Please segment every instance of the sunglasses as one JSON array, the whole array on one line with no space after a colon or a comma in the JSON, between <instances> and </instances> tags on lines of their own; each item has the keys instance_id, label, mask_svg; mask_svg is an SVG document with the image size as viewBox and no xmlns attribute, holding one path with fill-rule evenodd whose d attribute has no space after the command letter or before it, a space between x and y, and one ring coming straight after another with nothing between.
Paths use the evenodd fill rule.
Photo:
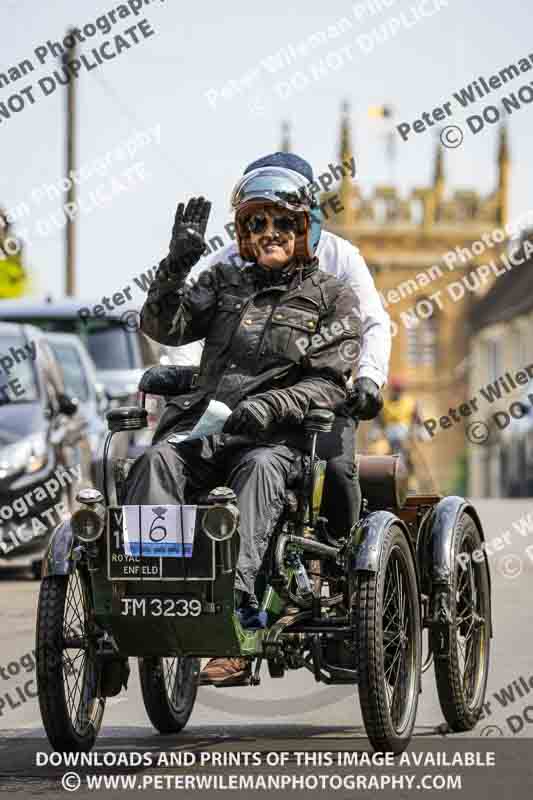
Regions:
<instances>
[{"instance_id":1,"label":"sunglasses","mask_svg":"<svg viewBox=\"0 0 533 800\"><path fill-rule=\"evenodd\" d=\"M271 217L274 229L281 233L285 233L296 232L297 228L297 218L287 215ZM253 215L246 220L246 229L252 234L261 234L268 228L268 217L264 214L259 213Z\"/></svg>"}]
</instances>

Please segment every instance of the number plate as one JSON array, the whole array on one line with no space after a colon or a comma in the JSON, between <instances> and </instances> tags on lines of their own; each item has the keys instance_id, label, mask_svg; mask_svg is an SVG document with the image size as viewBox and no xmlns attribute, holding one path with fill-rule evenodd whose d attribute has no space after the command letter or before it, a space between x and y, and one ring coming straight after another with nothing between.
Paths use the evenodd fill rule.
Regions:
<instances>
[{"instance_id":1,"label":"number plate","mask_svg":"<svg viewBox=\"0 0 533 800\"><path fill-rule=\"evenodd\" d=\"M199 599L191 597L165 596L159 597L147 596L145 597L124 597L120 598L120 616L143 617L172 617L176 618L191 617L199 617L202 613L202 605Z\"/></svg>"}]
</instances>

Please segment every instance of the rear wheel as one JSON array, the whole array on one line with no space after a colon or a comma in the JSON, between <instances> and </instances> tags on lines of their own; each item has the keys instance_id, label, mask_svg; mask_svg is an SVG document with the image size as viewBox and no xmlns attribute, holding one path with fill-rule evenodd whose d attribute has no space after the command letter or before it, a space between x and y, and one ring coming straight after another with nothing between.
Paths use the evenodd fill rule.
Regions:
<instances>
[{"instance_id":1,"label":"rear wheel","mask_svg":"<svg viewBox=\"0 0 533 800\"><path fill-rule=\"evenodd\" d=\"M464 515L458 524L455 541L453 575L450 596L450 612L452 621L448 655L434 658L435 674L440 705L446 720L451 728L457 732L471 730L475 725L481 713L485 697L489 667L490 645L490 593L487 560L475 561L471 554L482 549L482 540L476 524L470 516Z\"/></svg>"},{"instance_id":2,"label":"rear wheel","mask_svg":"<svg viewBox=\"0 0 533 800\"><path fill-rule=\"evenodd\" d=\"M358 661L358 683L361 708L367 734L374 748L382 752L401 753L409 743L416 717L421 671L421 623L416 573L411 550L402 529L393 524L385 535L378 573L362 572L357 574L356 590L352 600L352 610L355 627L356 650Z\"/></svg>"},{"instance_id":3,"label":"rear wheel","mask_svg":"<svg viewBox=\"0 0 533 800\"><path fill-rule=\"evenodd\" d=\"M160 733L167 734L179 732L186 724L192 712L197 693L200 664L199 659L191 657L160 658L156 657L139 658L139 670L142 694L146 711L151 722Z\"/></svg>"},{"instance_id":4,"label":"rear wheel","mask_svg":"<svg viewBox=\"0 0 533 800\"><path fill-rule=\"evenodd\" d=\"M94 744L100 728L105 707L105 699L97 696L96 635L90 624L91 597L88 577L86 573L78 569L68 576L56 575L43 578L40 588L36 635L37 681L38 696L42 719L49 741L56 751L89 751Z\"/></svg>"}]
</instances>

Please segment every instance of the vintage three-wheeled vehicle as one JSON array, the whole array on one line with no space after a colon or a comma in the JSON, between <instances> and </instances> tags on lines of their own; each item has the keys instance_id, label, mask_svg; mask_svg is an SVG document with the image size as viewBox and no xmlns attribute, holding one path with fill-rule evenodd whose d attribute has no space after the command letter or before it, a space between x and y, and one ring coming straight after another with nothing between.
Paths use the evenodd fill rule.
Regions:
<instances>
[{"instance_id":1,"label":"vintage three-wheeled vehicle","mask_svg":"<svg viewBox=\"0 0 533 800\"><path fill-rule=\"evenodd\" d=\"M246 691L253 691L266 667L271 678L282 678L288 670L308 669L319 683L357 685L365 728L373 747L380 751L399 753L408 745L415 723L422 673L433 664L440 706L451 731L467 731L476 725L485 697L492 634L489 568L483 552L483 529L474 506L459 496L407 495L407 476L399 456L360 456L359 472L363 498L361 517L343 539L334 539L320 511L325 465L316 455L317 437L331 429L333 413L316 409L303 420L310 444L304 473L298 486L287 492L285 509L270 542L257 583L267 626L254 630L243 628L234 606L234 577L239 548L239 517L235 495L229 487L214 487L197 505L161 507L123 505L127 462L109 464L103 494L94 489L79 492L80 509L54 531L43 567L37 622L37 672L39 701L45 730L54 749L63 751L91 749L102 723L106 700L127 686L130 656L138 659L142 694L148 717L161 734L177 733L186 725L196 700L202 656L249 656L253 661ZM140 407L117 408L108 413L108 444L114 435L145 427L147 416L144 399ZM157 366L144 374L140 393L169 394L169 380ZM168 552L152 547L168 537ZM424 628L429 633L422 657Z\"/></svg>"}]
</instances>

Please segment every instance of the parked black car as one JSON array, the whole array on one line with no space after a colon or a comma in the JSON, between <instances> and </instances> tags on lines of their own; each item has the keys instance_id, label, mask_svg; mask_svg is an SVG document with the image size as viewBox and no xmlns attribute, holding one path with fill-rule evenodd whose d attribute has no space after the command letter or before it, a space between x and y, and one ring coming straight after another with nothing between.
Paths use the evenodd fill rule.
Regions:
<instances>
[{"instance_id":1,"label":"parked black car","mask_svg":"<svg viewBox=\"0 0 533 800\"><path fill-rule=\"evenodd\" d=\"M80 310L92 304L73 298L67 298L56 301L12 300L0 302L0 320L15 321L32 324L46 331L78 334L83 340L94 362L99 379L104 385L111 400L136 401L137 384L145 368L159 362L158 346L151 342L137 328L135 321L136 307L123 306L121 311L109 312L104 316L80 315Z\"/></svg>"},{"instance_id":2,"label":"parked black car","mask_svg":"<svg viewBox=\"0 0 533 800\"><path fill-rule=\"evenodd\" d=\"M95 364L98 381L102 383L108 396L111 407L137 404L137 389L140 378L148 367L159 363L160 356L166 349L148 339L138 328L138 307L130 304L125 304L113 311L106 312L105 317L79 311L96 308L94 304L80 299L67 298L52 302L28 300L0 301L0 320L23 322L34 325L46 331L78 334L85 344ZM141 431L131 435L129 455L134 457L149 441L145 432Z\"/></svg>"},{"instance_id":3,"label":"parked black car","mask_svg":"<svg viewBox=\"0 0 533 800\"><path fill-rule=\"evenodd\" d=\"M91 452L87 432L87 422L75 401L67 393L59 366L48 343L40 330L30 325L0 323L0 567L30 567L36 576L40 574L40 562L50 534L61 518L72 511L78 488L91 485Z\"/></svg>"},{"instance_id":4,"label":"parked black car","mask_svg":"<svg viewBox=\"0 0 533 800\"><path fill-rule=\"evenodd\" d=\"M113 311L107 311L105 316L95 316L87 310L96 308L94 303L72 298L64 298L60 300L37 302L33 300L1 300L0 305L0 320L21 322L35 325L45 331L77 334L86 346L95 365L98 382L103 385L109 400L109 407L137 405L137 388L143 372L149 367L159 363L160 356L168 350L147 338L138 328L139 313L136 305L126 303ZM146 431L138 431L130 435L129 446L126 436L122 441L124 453L115 452L114 455L128 455L135 458L151 440Z\"/></svg>"},{"instance_id":5,"label":"parked black car","mask_svg":"<svg viewBox=\"0 0 533 800\"><path fill-rule=\"evenodd\" d=\"M85 346L77 335L58 333L47 333L46 338L62 371L66 393L77 400L80 409L88 424L88 437L92 456L91 473L93 484L101 489L103 481L102 457L107 428L105 413L109 405L107 397L102 385L98 382L95 366Z\"/></svg>"}]
</instances>

